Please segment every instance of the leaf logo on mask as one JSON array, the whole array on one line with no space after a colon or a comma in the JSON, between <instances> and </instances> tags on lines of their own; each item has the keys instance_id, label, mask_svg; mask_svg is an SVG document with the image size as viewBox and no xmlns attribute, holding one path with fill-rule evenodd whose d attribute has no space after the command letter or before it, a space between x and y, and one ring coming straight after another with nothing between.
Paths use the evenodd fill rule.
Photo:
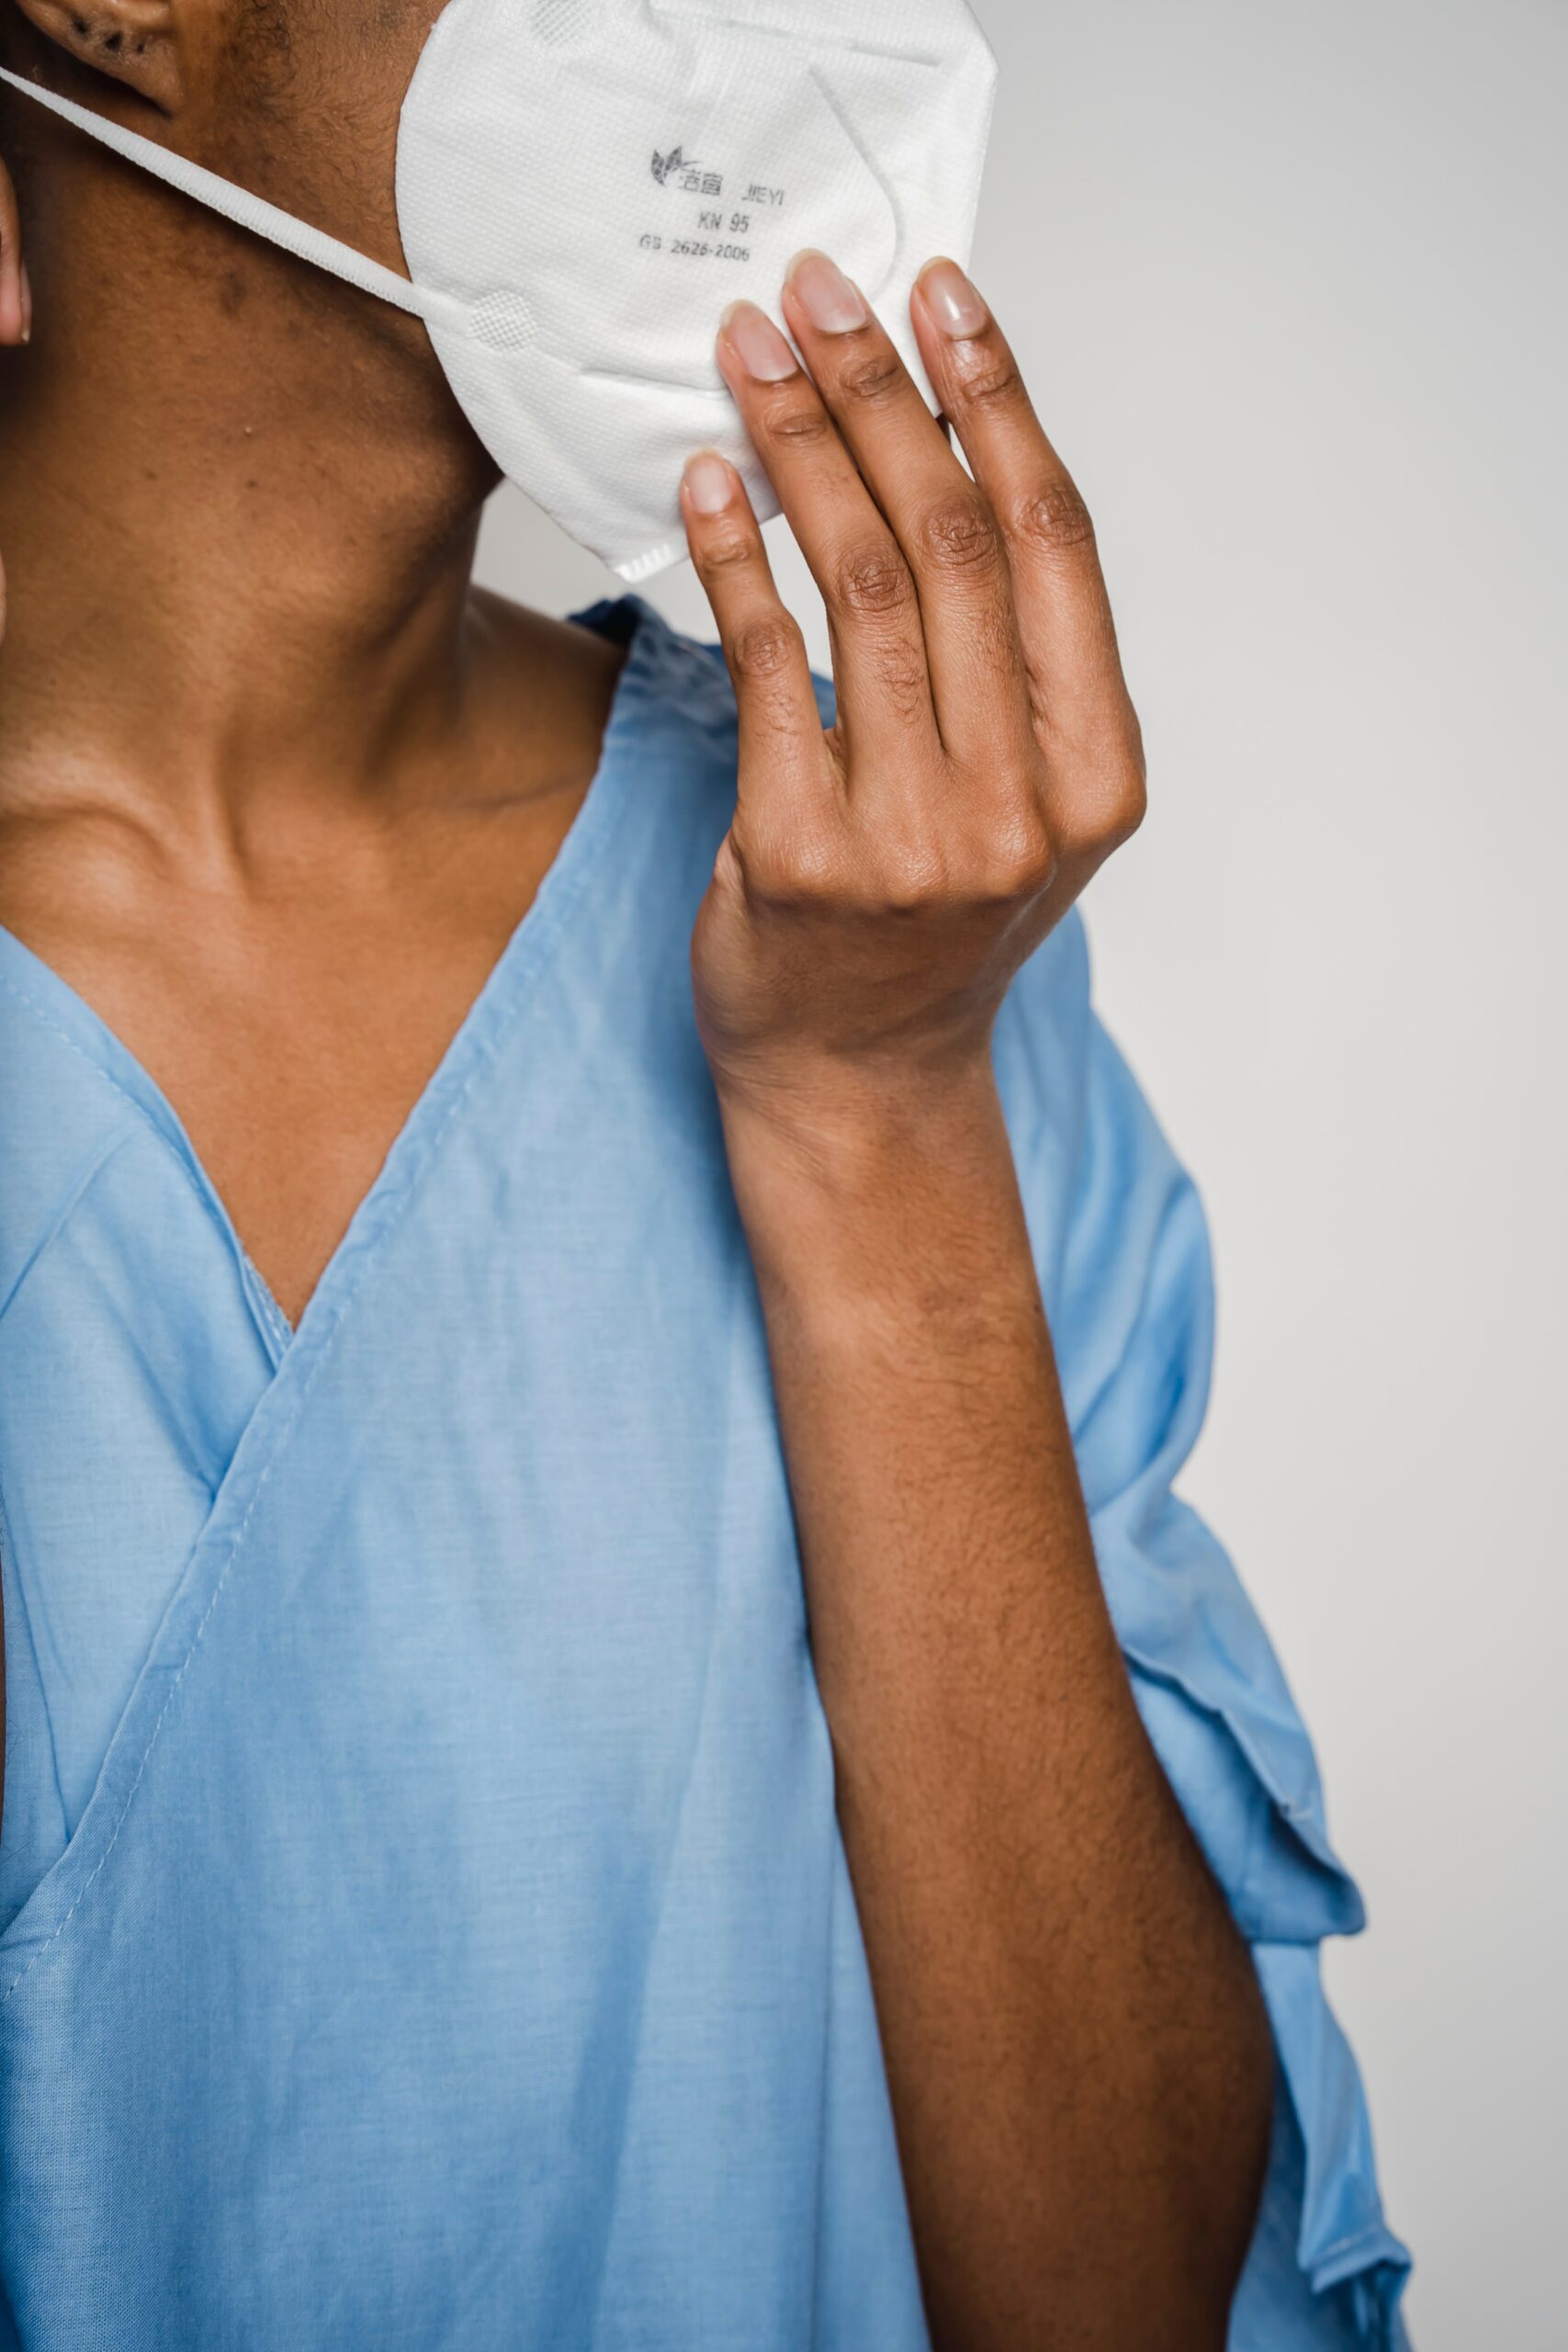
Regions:
<instances>
[{"instance_id":1,"label":"leaf logo on mask","mask_svg":"<svg viewBox=\"0 0 1568 2352\"><path fill-rule=\"evenodd\" d=\"M683 147L679 146L667 155L661 155L656 151L652 160L652 174L660 186L667 187L672 177L700 168L684 158Z\"/></svg>"}]
</instances>

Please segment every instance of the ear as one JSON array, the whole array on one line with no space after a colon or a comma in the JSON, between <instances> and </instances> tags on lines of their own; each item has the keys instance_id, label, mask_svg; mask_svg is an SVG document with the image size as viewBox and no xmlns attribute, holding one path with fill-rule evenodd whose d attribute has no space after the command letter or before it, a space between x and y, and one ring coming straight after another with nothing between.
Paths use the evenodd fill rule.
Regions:
<instances>
[{"instance_id":1,"label":"ear","mask_svg":"<svg viewBox=\"0 0 1568 2352\"><path fill-rule=\"evenodd\" d=\"M15 0L20 12L44 38L82 65L111 78L167 114L178 111L183 97L177 0Z\"/></svg>"}]
</instances>

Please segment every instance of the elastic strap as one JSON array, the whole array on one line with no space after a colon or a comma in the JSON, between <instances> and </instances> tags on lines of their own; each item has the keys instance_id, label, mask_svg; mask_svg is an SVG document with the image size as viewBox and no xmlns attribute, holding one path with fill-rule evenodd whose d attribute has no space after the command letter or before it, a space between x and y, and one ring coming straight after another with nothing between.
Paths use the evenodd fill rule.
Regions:
<instances>
[{"instance_id":1,"label":"elastic strap","mask_svg":"<svg viewBox=\"0 0 1568 2352\"><path fill-rule=\"evenodd\" d=\"M0 80L108 149L177 190L287 252L407 313L450 327L462 327L468 317L463 306L450 298L429 291L263 198L147 138L0 67Z\"/></svg>"}]
</instances>

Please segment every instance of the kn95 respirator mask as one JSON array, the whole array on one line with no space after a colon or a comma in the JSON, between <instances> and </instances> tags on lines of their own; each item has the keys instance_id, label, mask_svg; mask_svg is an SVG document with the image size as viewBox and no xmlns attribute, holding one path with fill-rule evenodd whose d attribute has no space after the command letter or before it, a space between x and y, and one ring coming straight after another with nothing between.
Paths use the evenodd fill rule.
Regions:
<instances>
[{"instance_id":1,"label":"kn95 respirator mask","mask_svg":"<svg viewBox=\"0 0 1568 2352\"><path fill-rule=\"evenodd\" d=\"M996 85L996 63L965 0L450 0L431 30L400 112L395 198L409 279L165 148L9 73L3 78L101 143L253 232L423 320L457 399L502 471L629 582L648 578L684 554L678 490L684 461L700 447L715 447L739 464L762 514L777 511L714 358L720 314L744 296L774 312L789 260L807 245L825 249L862 285L923 384L908 311L914 277L934 254L968 261Z\"/></svg>"}]
</instances>

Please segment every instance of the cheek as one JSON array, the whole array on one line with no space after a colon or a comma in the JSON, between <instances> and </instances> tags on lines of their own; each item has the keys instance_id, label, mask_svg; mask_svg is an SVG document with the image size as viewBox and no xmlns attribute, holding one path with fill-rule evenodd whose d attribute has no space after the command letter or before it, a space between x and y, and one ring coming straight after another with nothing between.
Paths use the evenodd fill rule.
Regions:
<instances>
[{"instance_id":1,"label":"cheek","mask_svg":"<svg viewBox=\"0 0 1568 2352\"><path fill-rule=\"evenodd\" d=\"M389 266L401 267L395 194L397 140L402 105L431 25L442 10L434 0L222 0L205 18L207 105L191 93L211 139L203 141L200 159L279 207Z\"/></svg>"}]
</instances>

